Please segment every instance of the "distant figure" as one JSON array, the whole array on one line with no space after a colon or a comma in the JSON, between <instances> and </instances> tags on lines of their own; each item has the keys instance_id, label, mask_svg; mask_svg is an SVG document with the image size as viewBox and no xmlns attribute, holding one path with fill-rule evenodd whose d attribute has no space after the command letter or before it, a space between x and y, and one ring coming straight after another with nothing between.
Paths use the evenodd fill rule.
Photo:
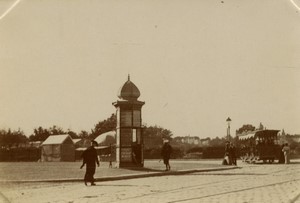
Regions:
<instances>
[{"instance_id":1,"label":"distant figure","mask_svg":"<svg viewBox=\"0 0 300 203\"><path fill-rule=\"evenodd\" d=\"M132 160L134 164L137 164L136 155L134 151L132 151Z\"/></svg>"},{"instance_id":2,"label":"distant figure","mask_svg":"<svg viewBox=\"0 0 300 203\"><path fill-rule=\"evenodd\" d=\"M280 150L280 151L278 163L285 163L285 159L283 149L285 145L283 143Z\"/></svg>"},{"instance_id":3,"label":"distant figure","mask_svg":"<svg viewBox=\"0 0 300 203\"><path fill-rule=\"evenodd\" d=\"M164 140L164 144L162 148L161 154L163 158L164 163L166 166L166 171L169 171L171 168L169 162L170 156L173 150L170 144L169 145L169 140Z\"/></svg>"},{"instance_id":4,"label":"distant figure","mask_svg":"<svg viewBox=\"0 0 300 203\"><path fill-rule=\"evenodd\" d=\"M229 159L228 161L228 156L225 155L223 161L222 160L222 165L228 165Z\"/></svg>"},{"instance_id":5,"label":"distant figure","mask_svg":"<svg viewBox=\"0 0 300 203\"><path fill-rule=\"evenodd\" d=\"M136 166L138 164L137 157L137 152L136 154L137 150L137 146L135 145L133 145L132 148L132 161Z\"/></svg>"},{"instance_id":6,"label":"distant figure","mask_svg":"<svg viewBox=\"0 0 300 203\"><path fill-rule=\"evenodd\" d=\"M289 148L288 143L286 143L282 150L284 152L285 164L289 164L290 162L289 158L290 150L290 146Z\"/></svg>"},{"instance_id":7,"label":"distant figure","mask_svg":"<svg viewBox=\"0 0 300 203\"><path fill-rule=\"evenodd\" d=\"M110 148L109 161L109 168L112 168L112 144L110 144Z\"/></svg>"},{"instance_id":8,"label":"distant figure","mask_svg":"<svg viewBox=\"0 0 300 203\"><path fill-rule=\"evenodd\" d=\"M230 142L228 141L226 141L225 147L225 151L224 160L225 160L226 160L226 162L225 164L225 161L224 161L223 160L223 165L231 165L232 163L232 159L230 155Z\"/></svg>"},{"instance_id":9,"label":"distant figure","mask_svg":"<svg viewBox=\"0 0 300 203\"><path fill-rule=\"evenodd\" d=\"M110 153L109 156L109 168L112 168L112 158Z\"/></svg>"},{"instance_id":10,"label":"distant figure","mask_svg":"<svg viewBox=\"0 0 300 203\"><path fill-rule=\"evenodd\" d=\"M233 143L230 143L229 154L230 159L231 157L231 164L233 165L237 165L236 160L236 149Z\"/></svg>"},{"instance_id":11,"label":"distant figure","mask_svg":"<svg viewBox=\"0 0 300 203\"><path fill-rule=\"evenodd\" d=\"M92 186L97 185L93 182L95 182L94 176L96 168L96 163L99 168L99 162L97 152L95 148L98 145L96 141L92 141L91 144L91 146L84 151L82 155L83 161L83 162L80 168L84 168L83 167L86 163L86 171L85 175L84 180L85 185L87 185L87 182L90 182Z\"/></svg>"}]
</instances>

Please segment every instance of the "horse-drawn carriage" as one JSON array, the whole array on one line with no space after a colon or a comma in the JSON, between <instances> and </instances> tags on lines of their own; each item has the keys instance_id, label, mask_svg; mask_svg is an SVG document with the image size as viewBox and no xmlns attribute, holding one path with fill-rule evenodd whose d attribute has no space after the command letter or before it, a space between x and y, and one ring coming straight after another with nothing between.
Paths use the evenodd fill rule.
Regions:
<instances>
[{"instance_id":1,"label":"horse-drawn carriage","mask_svg":"<svg viewBox=\"0 0 300 203\"><path fill-rule=\"evenodd\" d=\"M278 145L278 134L279 130L256 130L258 131L254 131L248 132L238 135L240 147L240 153L242 161L250 163L254 163L261 160L265 163L265 162L269 161L269 163L275 162L274 161L274 160L279 158L280 154L280 145Z\"/></svg>"}]
</instances>

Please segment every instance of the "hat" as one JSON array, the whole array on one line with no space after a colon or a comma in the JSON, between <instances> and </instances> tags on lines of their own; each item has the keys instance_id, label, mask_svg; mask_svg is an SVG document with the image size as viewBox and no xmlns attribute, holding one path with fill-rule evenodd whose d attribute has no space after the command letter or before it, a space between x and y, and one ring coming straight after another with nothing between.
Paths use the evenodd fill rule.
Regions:
<instances>
[{"instance_id":1,"label":"hat","mask_svg":"<svg viewBox=\"0 0 300 203\"><path fill-rule=\"evenodd\" d=\"M92 140L93 141L91 141L93 145L94 143L97 147L98 143L96 141Z\"/></svg>"}]
</instances>

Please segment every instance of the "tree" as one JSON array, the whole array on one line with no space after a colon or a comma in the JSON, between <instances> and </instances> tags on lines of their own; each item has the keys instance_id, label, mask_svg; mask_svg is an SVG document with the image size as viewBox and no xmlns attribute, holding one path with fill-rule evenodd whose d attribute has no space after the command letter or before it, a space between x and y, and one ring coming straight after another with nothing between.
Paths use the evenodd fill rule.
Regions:
<instances>
[{"instance_id":1,"label":"tree","mask_svg":"<svg viewBox=\"0 0 300 203\"><path fill-rule=\"evenodd\" d=\"M143 134L145 142L145 146L150 147L156 147L161 145L163 139L171 139L172 134L173 135L171 131L155 125L155 126L144 127Z\"/></svg>"},{"instance_id":2,"label":"tree","mask_svg":"<svg viewBox=\"0 0 300 203\"><path fill-rule=\"evenodd\" d=\"M298 143L293 139L295 136L296 135L291 135L287 133L284 138L284 142L289 144L290 148L293 150L300 144Z\"/></svg>"},{"instance_id":3,"label":"tree","mask_svg":"<svg viewBox=\"0 0 300 203\"><path fill-rule=\"evenodd\" d=\"M213 139L212 138L209 145L212 146L216 147L217 146L225 146L226 138L221 138L217 137Z\"/></svg>"},{"instance_id":4,"label":"tree","mask_svg":"<svg viewBox=\"0 0 300 203\"><path fill-rule=\"evenodd\" d=\"M4 130L0 130L0 146L5 147L9 147L9 148L13 146L14 145L19 146L17 145L21 143L25 143L29 140L28 139L25 135L24 132L19 129L16 131L11 131L11 129L6 130L8 131Z\"/></svg>"},{"instance_id":5,"label":"tree","mask_svg":"<svg viewBox=\"0 0 300 203\"><path fill-rule=\"evenodd\" d=\"M101 134L105 133L106 132L111 131L116 129L117 120L116 119L116 115L114 114L112 114L111 117L105 120L101 121L96 124L94 130L93 128L90 137L92 139L94 139Z\"/></svg>"},{"instance_id":6,"label":"tree","mask_svg":"<svg viewBox=\"0 0 300 203\"><path fill-rule=\"evenodd\" d=\"M40 127L34 129L34 134L30 135L29 140L32 141L43 141L47 139L50 134L50 133L47 129L43 129L40 125Z\"/></svg>"},{"instance_id":7,"label":"tree","mask_svg":"<svg viewBox=\"0 0 300 203\"><path fill-rule=\"evenodd\" d=\"M254 131L255 130L255 126L254 126L250 124L245 124L235 132L238 134L241 134L248 131Z\"/></svg>"},{"instance_id":8,"label":"tree","mask_svg":"<svg viewBox=\"0 0 300 203\"><path fill-rule=\"evenodd\" d=\"M79 138L84 138L85 139L89 137L89 133L86 131L83 130L78 134Z\"/></svg>"},{"instance_id":9,"label":"tree","mask_svg":"<svg viewBox=\"0 0 300 203\"><path fill-rule=\"evenodd\" d=\"M50 135L54 135L67 134L63 129L54 125L55 126L48 128L50 129L45 129L40 126L40 127L34 129L34 134L33 134L29 137L30 141L45 141ZM70 131L68 131L72 133L71 134L75 132Z\"/></svg>"},{"instance_id":10,"label":"tree","mask_svg":"<svg viewBox=\"0 0 300 203\"><path fill-rule=\"evenodd\" d=\"M67 134L62 128L55 125L52 126L54 127L50 127L49 130L50 134L53 135Z\"/></svg>"},{"instance_id":11,"label":"tree","mask_svg":"<svg viewBox=\"0 0 300 203\"><path fill-rule=\"evenodd\" d=\"M159 137L161 139L171 139L172 134L173 135L171 131L167 129L161 128L163 127L157 126L156 125L154 126L145 127L144 132L144 137Z\"/></svg>"},{"instance_id":12,"label":"tree","mask_svg":"<svg viewBox=\"0 0 300 203\"><path fill-rule=\"evenodd\" d=\"M72 139L75 139L80 137L73 131L69 129L68 128L68 133Z\"/></svg>"}]
</instances>

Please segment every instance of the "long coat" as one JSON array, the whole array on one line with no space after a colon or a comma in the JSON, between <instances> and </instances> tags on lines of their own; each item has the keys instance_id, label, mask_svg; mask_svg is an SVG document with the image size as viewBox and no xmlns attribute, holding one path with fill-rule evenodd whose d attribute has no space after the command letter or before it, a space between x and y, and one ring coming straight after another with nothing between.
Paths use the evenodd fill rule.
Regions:
<instances>
[{"instance_id":1,"label":"long coat","mask_svg":"<svg viewBox=\"0 0 300 203\"><path fill-rule=\"evenodd\" d=\"M84 151L82 157L83 155L83 160L86 165L91 167L93 166L95 167L97 162L98 165L99 163L98 157L96 149L92 146L88 148Z\"/></svg>"},{"instance_id":2,"label":"long coat","mask_svg":"<svg viewBox=\"0 0 300 203\"><path fill-rule=\"evenodd\" d=\"M167 143L165 143L162 148L161 154L163 158L165 163L169 161L168 160L170 159L170 156L173 150L171 146Z\"/></svg>"},{"instance_id":3,"label":"long coat","mask_svg":"<svg viewBox=\"0 0 300 203\"><path fill-rule=\"evenodd\" d=\"M94 177L93 177L95 173L96 167L96 162L99 166L99 162L97 153L96 149L92 146L90 147L84 151L82 157L83 157L83 161L86 165L86 171L85 175L84 180L87 181L93 182L94 181Z\"/></svg>"}]
</instances>

